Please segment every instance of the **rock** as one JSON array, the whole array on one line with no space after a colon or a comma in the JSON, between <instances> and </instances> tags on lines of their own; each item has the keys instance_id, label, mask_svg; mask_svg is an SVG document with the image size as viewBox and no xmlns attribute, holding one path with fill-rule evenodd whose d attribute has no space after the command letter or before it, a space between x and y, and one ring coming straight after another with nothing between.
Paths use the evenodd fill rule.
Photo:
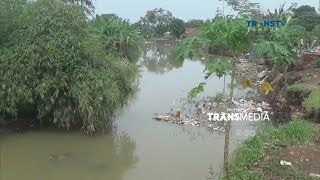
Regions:
<instances>
[{"instance_id":1,"label":"rock","mask_svg":"<svg viewBox=\"0 0 320 180\"><path fill-rule=\"evenodd\" d=\"M178 109L177 109L175 114L174 117L176 118L180 118L181 114L181 111Z\"/></svg>"},{"instance_id":2,"label":"rock","mask_svg":"<svg viewBox=\"0 0 320 180\"><path fill-rule=\"evenodd\" d=\"M280 163L280 165L285 166L292 166L292 163L290 162L286 162L288 161L281 160Z\"/></svg>"},{"instance_id":3,"label":"rock","mask_svg":"<svg viewBox=\"0 0 320 180\"><path fill-rule=\"evenodd\" d=\"M263 79L267 74L268 71L266 70L262 71L256 76L260 79Z\"/></svg>"}]
</instances>

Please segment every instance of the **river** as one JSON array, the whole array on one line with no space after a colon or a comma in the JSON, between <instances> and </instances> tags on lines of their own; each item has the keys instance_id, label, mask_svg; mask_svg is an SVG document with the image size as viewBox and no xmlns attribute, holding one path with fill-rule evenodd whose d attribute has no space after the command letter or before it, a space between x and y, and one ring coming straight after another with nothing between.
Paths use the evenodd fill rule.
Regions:
<instances>
[{"instance_id":1,"label":"river","mask_svg":"<svg viewBox=\"0 0 320 180\"><path fill-rule=\"evenodd\" d=\"M204 60L187 60L183 62L175 60L172 46L161 46L152 46L145 49L138 63L141 68L139 83L139 89L134 98L124 109L116 119L114 133L92 137L83 136L78 132L64 132L53 130L32 131L21 133L0 136L0 176L1 180L137 180L205 180L208 175L210 166L214 171L219 172L222 166L223 158L224 133L213 132L201 127L190 127L152 120L154 113L166 113L172 108L177 108L190 89L194 87L203 80ZM224 82L224 78L212 78L205 90L204 96L209 95L214 95L219 92L228 92L227 86ZM246 136L240 136L235 133L235 128L244 130L256 128L252 123L242 123L233 126L230 147L232 151ZM67 152L71 156L60 160L49 160L48 156L53 153L62 154ZM230 79L226 77L225 81L229 83ZM238 96L243 92L237 90Z\"/></svg>"}]
</instances>

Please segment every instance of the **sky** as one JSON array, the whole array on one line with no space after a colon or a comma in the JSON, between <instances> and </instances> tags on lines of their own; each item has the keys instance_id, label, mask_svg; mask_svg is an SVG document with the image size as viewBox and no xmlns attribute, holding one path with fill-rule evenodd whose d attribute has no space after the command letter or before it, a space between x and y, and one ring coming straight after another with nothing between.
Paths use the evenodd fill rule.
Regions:
<instances>
[{"instance_id":1,"label":"sky","mask_svg":"<svg viewBox=\"0 0 320 180\"><path fill-rule=\"evenodd\" d=\"M213 18L218 6L222 11L223 3L217 0L93 0L95 4L96 14L104 14L113 13L123 18L128 19L132 22L135 22L139 20L141 16L144 16L147 11L156 8L162 8L168 10L172 12L174 16L184 20L197 19L209 19ZM287 7L292 3L296 2L299 5L309 5L315 7L318 11L319 5L319 0L250 0L250 2L255 2L260 3L264 10L271 9L279 8L279 6L285 2ZM232 13L228 10L224 12L227 14Z\"/></svg>"}]
</instances>

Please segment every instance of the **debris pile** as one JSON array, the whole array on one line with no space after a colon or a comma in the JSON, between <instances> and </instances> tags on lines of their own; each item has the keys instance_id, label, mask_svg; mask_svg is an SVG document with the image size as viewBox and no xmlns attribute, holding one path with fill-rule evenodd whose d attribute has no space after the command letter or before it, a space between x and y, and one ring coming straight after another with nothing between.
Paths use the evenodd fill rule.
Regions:
<instances>
[{"instance_id":1,"label":"debris pile","mask_svg":"<svg viewBox=\"0 0 320 180\"><path fill-rule=\"evenodd\" d=\"M191 113L187 111L182 111L178 108L173 114L172 112L161 115L159 115L153 119L160 121L163 121L177 124L190 125L198 127L203 126L207 127L214 130L224 131L224 122L215 122L209 121L208 113L219 112L223 112L227 111L230 112L253 113L255 112L273 114L271 105L269 103L262 101L257 103L253 100L247 100L242 98L236 99L232 99L232 103L233 109L227 109L229 101L225 99L221 99L221 101L216 101L211 98L204 98L199 101L192 104L193 108L196 111L193 117L187 114Z\"/></svg>"}]
</instances>

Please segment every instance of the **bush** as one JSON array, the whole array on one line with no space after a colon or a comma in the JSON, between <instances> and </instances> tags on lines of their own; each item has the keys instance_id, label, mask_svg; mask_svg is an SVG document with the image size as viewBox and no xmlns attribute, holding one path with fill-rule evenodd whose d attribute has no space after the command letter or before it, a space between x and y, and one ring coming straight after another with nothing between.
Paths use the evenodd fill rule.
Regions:
<instances>
[{"instance_id":1,"label":"bush","mask_svg":"<svg viewBox=\"0 0 320 180\"><path fill-rule=\"evenodd\" d=\"M138 29L129 23L129 21L120 18L114 15L101 15L92 20L92 32L99 37L102 41L103 45L108 53L113 54L122 58L126 58L132 61L138 59L140 52L140 48L142 41L142 37Z\"/></svg>"},{"instance_id":2,"label":"bush","mask_svg":"<svg viewBox=\"0 0 320 180\"><path fill-rule=\"evenodd\" d=\"M131 80L132 68L130 64L107 55L99 39L90 35L88 29L89 25L85 14L78 5L67 4L54 0L38 0L29 4L17 19L18 27L12 33L8 41L0 51L0 112L13 116L18 116L22 114L36 114L38 119L43 123L53 124L63 127L81 126L88 132L95 131L97 127L106 123L108 119L116 109L122 106L132 92Z\"/></svg>"}]
</instances>

